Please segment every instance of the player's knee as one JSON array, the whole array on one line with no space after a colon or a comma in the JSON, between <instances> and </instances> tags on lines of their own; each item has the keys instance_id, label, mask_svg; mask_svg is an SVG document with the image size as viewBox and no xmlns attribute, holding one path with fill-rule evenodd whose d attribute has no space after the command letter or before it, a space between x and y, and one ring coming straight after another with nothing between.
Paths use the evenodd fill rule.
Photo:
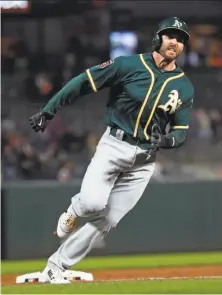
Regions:
<instances>
[{"instance_id":1,"label":"player's knee","mask_svg":"<svg viewBox=\"0 0 222 295\"><path fill-rule=\"evenodd\" d=\"M80 198L80 205L84 214L87 214L100 212L105 208L106 204L106 202L102 196L98 197L91 198L93 197Z\"/></svg>"},{"instance_id":2,"label":"player's knee","mask_svg":"<svg viewBox=\"0 0 222 295\"><path fill-rule=\"evenodd\" d=\"M97 213L101 212L106 206L107 203L105 198L101 196L95 197L88 195L82 194L84 193L79 193L72 198L72 206L77 216L82 217L86 217L91 215Z\"/></svg>"}]
</instances>

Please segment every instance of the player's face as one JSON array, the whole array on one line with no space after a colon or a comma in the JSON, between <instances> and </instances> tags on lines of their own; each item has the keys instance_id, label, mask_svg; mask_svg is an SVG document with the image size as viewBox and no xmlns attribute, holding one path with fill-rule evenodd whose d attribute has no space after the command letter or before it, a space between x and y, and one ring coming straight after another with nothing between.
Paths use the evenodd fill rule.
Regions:
<instances>
[{"instance_id":1,"label":"player's face","mask_svg":"<svg viewBox=\"0 0 222 295\"><path fill-rule=\"evenodd\" d=\"M171 30L164 32L164 34L162 36L162 44L160 49L159 52L166 60L174 60L180 55L184 48L185 40L184 35L177 31L173 30Z\"/></svg>"}]
</instances>

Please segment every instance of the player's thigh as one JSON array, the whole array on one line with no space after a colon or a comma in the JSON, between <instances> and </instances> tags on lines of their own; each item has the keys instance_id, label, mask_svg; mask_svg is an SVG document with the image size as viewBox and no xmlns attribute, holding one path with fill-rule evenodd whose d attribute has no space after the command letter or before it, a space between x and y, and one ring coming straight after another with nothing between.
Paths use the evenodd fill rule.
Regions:
<instances>
[{"instance_id":1,"label":"player's thigh","mask_svg":"<svg viewBox=\"0 0 222 295\"><path fill-rule=\"evenodd\" d=\"M106 204L114 184L119 174L117 164L116 166L115 151L112 147L102 142L97 147L97 149L87 169L83 179L79 196L82 203L87 203L91 202L100 203L100 204L104 203L102 207Z\"/></svg>"},{"instance_id":2,"label":"player's thigh","mask_svg":"<svg viewBox=\"0 0 222 295\"><path fill-rule=\"evenodd\" d=\"M107 206L106 213L107 218L114 228L120 220L133 208L142 196L147 185L154 171L155 163L150 164L146 165L142 168L133 170L123 175L120 175L113 188L110 195Z\"/></svg>"}]
</instances>

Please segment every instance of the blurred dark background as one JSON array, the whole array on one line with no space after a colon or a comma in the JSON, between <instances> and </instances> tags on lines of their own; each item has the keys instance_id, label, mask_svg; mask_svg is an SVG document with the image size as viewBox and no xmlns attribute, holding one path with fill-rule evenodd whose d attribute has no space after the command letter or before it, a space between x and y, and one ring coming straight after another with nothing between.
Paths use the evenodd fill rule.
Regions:
<instances>
[{"instance_id":1,"label":"blurred dark background","mask_svg":"<svg viewBox=\"0 0 222 295\"><path fill-rule=\"evenodd\" d=\"M107 90L81 98L76 104L63 109L50 124L45 133L35 134L28 125L28 118L44 104L69 80L89 67L119 56L151 51L151 41L158 22L163 18L170 16L178 16L187 22L191 36L191 43L177 61L195 85L195 99L188 139L185 145L180 149L171 151L162 151L158 157L157 167L153 181L173 181L222 178L222 1L135 1L95 0L77 1L55 0L33 0L31 1L1 1L1 26L2 30L1 41L1 113L2 131L1 135L2 149L2 180L6 182L20 180L35 180L44 179L64 182L81 179L94 152L98 141L105 128L103 121L104 108L107 101Z\"/></svg>"}]
</instances>

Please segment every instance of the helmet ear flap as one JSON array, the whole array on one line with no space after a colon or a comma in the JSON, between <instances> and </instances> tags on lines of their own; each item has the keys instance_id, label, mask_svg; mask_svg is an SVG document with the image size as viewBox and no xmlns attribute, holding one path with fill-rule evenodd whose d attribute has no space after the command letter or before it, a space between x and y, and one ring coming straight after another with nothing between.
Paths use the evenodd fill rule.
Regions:
<instances>
[{"instance_id":1,"label":"helmet ear flap","mask_svg":"<svg viewBox=\"0 0 222 295\"><path fill-rule=\"evenodd\" d=\"M161 46L162 41L162 37L157 33L157 35L156 33L152 40L152 44L153 50L159 52L159 50Z\"/></svg>"}]
</instances>

